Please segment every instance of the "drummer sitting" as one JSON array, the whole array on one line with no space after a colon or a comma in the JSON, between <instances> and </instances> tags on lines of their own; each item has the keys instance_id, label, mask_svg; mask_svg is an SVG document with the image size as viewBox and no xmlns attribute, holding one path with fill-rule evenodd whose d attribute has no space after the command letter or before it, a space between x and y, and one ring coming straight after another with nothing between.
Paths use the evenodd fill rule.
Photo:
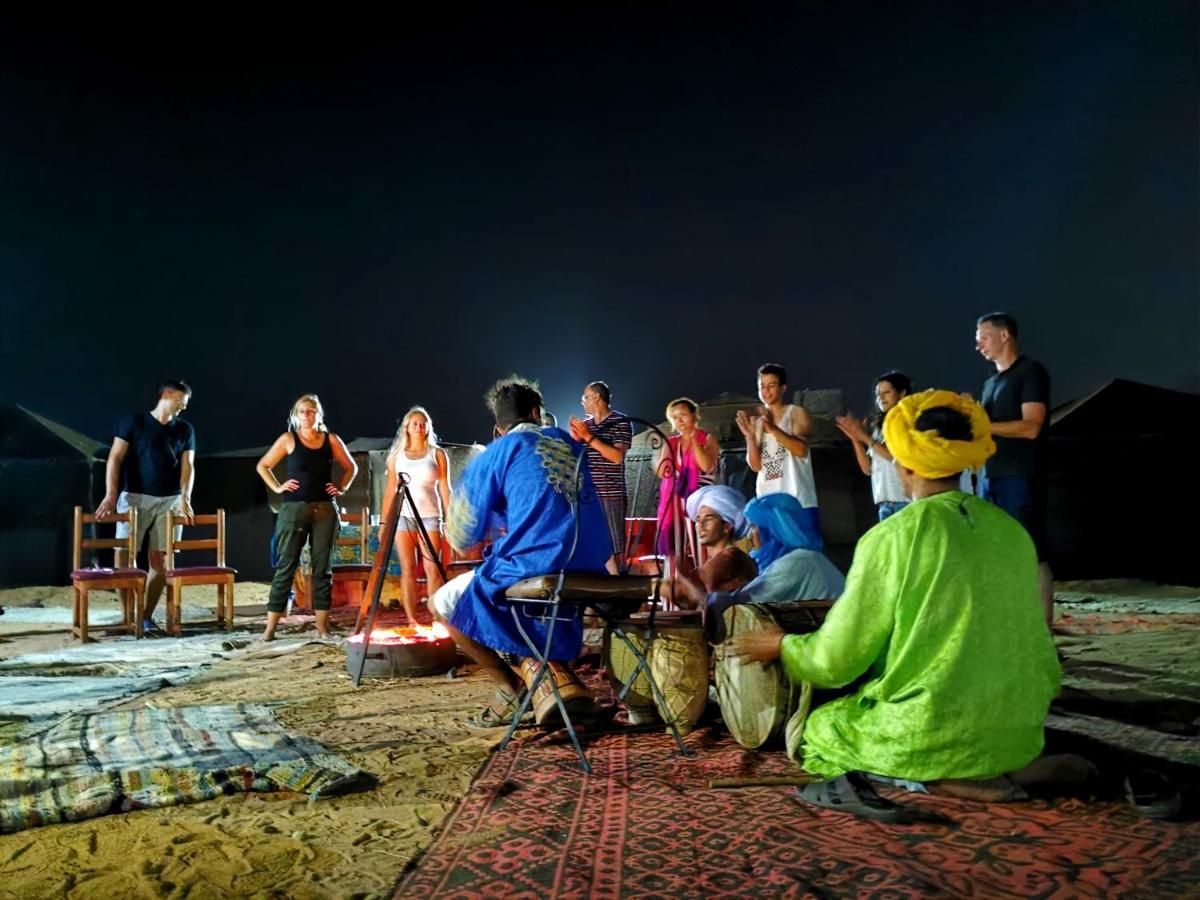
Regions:
<instances>
[{"instance_id":1,"label":"drummer sitting","mask_svg":"<svg viewBox=\"0 0 1200 900\"><path fill-rule=\"evenodd\" d=\"M449 581L434 594L431 607L463 651L487 672L498 689L490 705L473 716L470 724L491 728L512 722L522 681L499 654L506 653L525 657L520 671L530 682L536 669L504 598L504 590L521 579L562 570L603 574L612 547L605 516L591 483L586 461L582 462L582 492L577 495L575 472L580 447L562 429L540 426L542 399L536 385L515 376L497 382L485 396L494 418L496 438L466 466L449 512L446 533L451 545L461 551L477 545L492 531L503 527L480 566ZM576 618L557 621L550 651L551 668L570 715L592 709L592 696L564 663L579 656L583 626ZM522 615L522 626L539 647L544 647L548 620ZM550 725L558 711L551 694L549 703L534 702L540 724ZM573 505L578 506L579 537L570 556L576 525ZM549 691L549 676L538 689Z\"/></svg>"},{"instance_id":2,"label":"drummer sitting","mask_svg":"<svg viewBox=\"0 0 1200 900\"><path fill-rule=\"evenodd\" d=\"M995 450L986 413L969 396L928 390L905 398L888 413L883 431L902 482L914 500L910 506L872 528L859 542L845 590L819 630L802 636L768 629L735 637L731 648L745 659L767 661L779 658L793 683L809 682L818 687L840 687L869 672L867 681L854 693L816 708L807 719L800 750L805 770L831 780L804 787L800 797L815 804L881 819L898 816L898 808L879 797L857 772L911 782L990 779L1019 769L1037 757L1043 746L1043 723L1061 674L1051 637L1045 626L1037 586L1037 560L1032 541L1018 522L994 506L958 490L961 471L979 467Z\"/></svg>"},{"instance_id":3,"label":"drummer sitting","mask_svg":"<svg viewBox=\"0 0 1200 900\"><path fill-rule=\"evenodd\" d=\"M710 633L716 642L723 640L723 615L729 607L743 603L782 604L800 601L837 600L845 588L845 577L821 551L822 542L805 510L797 499L789 494L776 493L753 500L745 508L745 519L749 523L756 548L750 555L758 565L759 575L742 588L709 593L706 615Z\"/></svg>"},{"instance_id":4,"label":"drummer sitting","mask_svg":"<svg viewBox=\"0 0 1200 900\"><path fill-rule=\"evenodd\" d=\"M758 573L756 563L734 542L747 534L747 524L742 511L746 500L738 490L725 485L710 485L699 488L686 499L686 511L688 518L696 523L699 541L709 556L700 568L688 574L681 573L672 585L664 585L663 594L669 594L678 606L694 610L714 591L734 591L751 581Z\"/></svg>"}]
</instances>

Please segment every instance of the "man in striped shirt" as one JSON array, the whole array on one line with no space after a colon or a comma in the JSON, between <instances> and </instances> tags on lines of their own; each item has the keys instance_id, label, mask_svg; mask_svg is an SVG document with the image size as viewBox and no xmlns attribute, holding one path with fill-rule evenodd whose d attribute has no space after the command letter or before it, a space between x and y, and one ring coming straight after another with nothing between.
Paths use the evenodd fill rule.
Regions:
<instances>
[{"instance_id":1,"label":"man in striped shirt","mask_svg":"<svg viewBox=\"0 0 1200 900\"><path fill-rule=\"evenodd\" d=\"M623 569L626 540L626 486L624 460L633 438L632 422L627 416L610 408L611 390L604 381L594 381L584 388L580 399L587 418L572 417L569 422L570 432L574 439L586 445L587 459L597 494L604 508L612 541L613 555L606 565L611 574L616 574Z\"/></svg>"}]
</instances>

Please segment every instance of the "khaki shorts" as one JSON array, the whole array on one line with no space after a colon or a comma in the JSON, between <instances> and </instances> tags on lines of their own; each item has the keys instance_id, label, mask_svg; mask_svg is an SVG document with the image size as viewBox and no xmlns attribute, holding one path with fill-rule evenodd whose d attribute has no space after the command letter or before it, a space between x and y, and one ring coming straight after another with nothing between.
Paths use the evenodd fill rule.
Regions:
<instances>
[{"instance_id":1,"label":"khaki shorts","mask_svg":"<svg viewBox=\"0 0 1200 900\"><path fill-rule=\"evenodd\" d=\"M140 549L147 533L150 532L149 550L165 551L167 543L167 513L171 511L179 512L181 500L179 495L168 497L156 497L137 493L121 492L117 500L116 509L118 513L128 512L131 508L137 510L137 522L136 547ZM127 522L118 522L116 528L116 538L121 539L128 537L129 529ZM179 540L182 536L182 526L176 526L174 539Z\"/></svg>"},{"instance_id":2,"label":"khaki shorts","mask_svg":"<svg viewBox=\"0 0 1200 900\"><path fill-rule=\"evenodd\" d=\"M459 575L447 582L435 592L430 602L433 611L441 620L448 621L462 596L467 590L474 575L474 570L470 570Z\"/></svg>"}]
</instances>

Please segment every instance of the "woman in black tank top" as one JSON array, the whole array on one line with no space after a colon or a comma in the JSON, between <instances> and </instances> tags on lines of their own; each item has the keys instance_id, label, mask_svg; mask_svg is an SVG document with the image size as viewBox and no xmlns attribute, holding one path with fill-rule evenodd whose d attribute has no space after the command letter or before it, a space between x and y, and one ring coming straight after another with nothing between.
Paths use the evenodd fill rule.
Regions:
<instances>
[{"instance_id":1,"label":"woman in black tank top","mask_svg":"<svg viewBox=\"0 0 1200 900\"><path fill-rule=\"evenodd\" d=\"M317 447L312 448L298 432L293 432L293 448L286 458L286 485L295 482L295 490L284 490L281 499L283 503L297 502L310 503L322 502L331 498L326 489L332 485L332 440L336 438L325 432L316 432Z\"/></svg>"},{"instance_id":2,"label":"woman in black tank top","mask_svg":"<svg viewBox=\"0 0 1200 900\"><path fill-rule=\"evenodd\" d=\"M343 495L357 474L357 467L341 439L326 429L320 401L315 394L307 394L296 400L289 417L289 430L280 436L258 462L256 468L267 487L282 497L274 538L277 563L268 603L267 625L262 639L271 640L282 615L305 542L310 544L312 568L312 600L318 634L327 638L329 610L332 600L332 557L340 520L334 498ZM280 483L271 470L286 457L286 480ZM335 461L341 470L335 480L333 469Z\"/></svg>"}]
</instances>

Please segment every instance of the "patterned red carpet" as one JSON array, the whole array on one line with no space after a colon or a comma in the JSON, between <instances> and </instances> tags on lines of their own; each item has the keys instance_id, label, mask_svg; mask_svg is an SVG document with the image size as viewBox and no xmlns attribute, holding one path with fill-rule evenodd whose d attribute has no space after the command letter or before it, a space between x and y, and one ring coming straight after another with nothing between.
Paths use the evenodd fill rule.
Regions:
<instances>
[{"instance_id":1,"label":"patterned red carpet","mask_svg":"<svg viewBox=\"0 0 1200 900\"><path fill-rule=\"evenodd\" d=\"M1023 897L1200 896L1200 825L1146 821L1120 805L1071 800L994 805L905 794L890 795L952 820L949 824L885 825L803 806L791 799L792 787L710 789L709 779L796 773L781 752L753 753L741 749L719 728L702 729L685 739L695 756L684 760L673 754L670 740L661 734L621 733L595 737L587 750L594 772L584 776L569 745L533 740L493 755L433 846L400 884L397 897L821 897L849 895Z\"/></svg>"}]
</instances>

